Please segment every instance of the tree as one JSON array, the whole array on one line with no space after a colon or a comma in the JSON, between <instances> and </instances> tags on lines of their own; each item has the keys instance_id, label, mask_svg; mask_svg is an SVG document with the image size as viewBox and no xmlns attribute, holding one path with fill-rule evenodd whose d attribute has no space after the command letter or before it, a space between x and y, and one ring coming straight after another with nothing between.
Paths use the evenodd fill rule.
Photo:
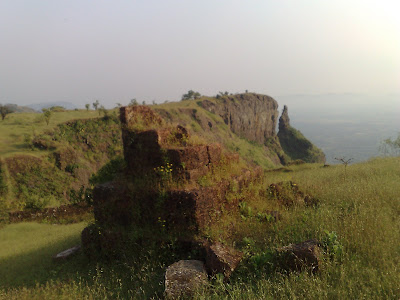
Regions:
<instances>
[{"instance_id":1,"label":"tree","mask_svg":"<svg viewBox=\"0 0 400 300\"><path fill-rule=\"evenodd\" d=\"M396 139L391 139L389 138L384 140L381 144L380 149L381 153L382 153L385 155L395 156L400 155L400 133L398 133L398 135Z\"/></svg>"},{"instance_id":2,"label":"tree","mask_svg":"<svg viewBox=\"0 0 400 300\"><path fill-rule=\"evenodd\" d=\"M108 112L106 108L105 108L102 104L98 110L99 110L99 115L102 113L105 118L108 118Z\"/></svg>"},{"instance_id":3,"label":"tree","mask_svg":"<svg viewBox=\"0 0 400 300\"><path fill-rule=\"evenodd\" d=\"M0 112L2 119L3 121L8 113L9 114L13 112L13 110L8 107L8 106L0 104Z\"/></svg>"},{"instance_id":4,"label":"tree","mask_svg":"<svg viewBox=\"0 0 400 300\"><path fill-rule=\"evenodd\" d=\"M135 98L131 99L131 100L129 104L129 106L134 106L138 105L138 100L137 102L136 98Z\"/></svg>"},{"instance_id":5,"label":"tree","mask_svg":"<svg viewBox=\"0 0 400 300\"><path fill-rule=\"evenodd\" d=\"M190 90L185 94L183 95L181 100L192 100L197 99L201 97L201 94L198 92L192 91L194 90Z\"/></svg>"},{"instance_id":6,"label":"tree","mask_svg":"<svg viewBox=\"0 0 400 300\"><path fill-rule=\"evenodd\" d=\"M99 105L100 104L98 100L97 100L93 103L92 104L95 110L97 110Z\"/></svg>"},{"instance_id":7,"label":"tree","mask_svg":"<svg viewBox=\"0 0 400 300\"><path fill-rule=\"evenodd\" d=\"M87 111L89 110L90 106L90 104L85 104L85 107Z\"/></svg>"},{"instance_id":8,"label":"tree","mask_svg":"<svg viewBox=\"0 0 400 300\"><path fill-rule=\"evenodd\" d=\"M340 162L344 165L345 169L344 174L344 180L346 180L346 173L347 165L351 163L353 160L353 158L346 159L348 158L345 157L341 157L339 158L335 157L335 161L336 160Z\"/></svg>"},{"instance_id":9,"label":"tree","mask_svg":"<svg viewBox=\"0 0 400 300\"><path fill-rule=\"evenodd\" d=\"M49 109L43 108L42 110L44 118L45 121L48 126L52 115L52 111Z\"/></svg>"}]
</instances>

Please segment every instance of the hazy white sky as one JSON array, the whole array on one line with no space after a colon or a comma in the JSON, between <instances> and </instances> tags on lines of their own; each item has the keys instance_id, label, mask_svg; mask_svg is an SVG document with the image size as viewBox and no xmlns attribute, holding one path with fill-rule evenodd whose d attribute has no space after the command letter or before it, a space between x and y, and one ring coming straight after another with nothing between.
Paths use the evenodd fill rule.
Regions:
<instances>
[{"instance_id":1,"label":"hazy white sky","mask_svg":"<svg viewBox=\"0 0 400 300\"><path fill-rule=\"evenodd\" d=\"M348 93L379 94L400 93L400 0L394 0L290 0L112 0L0 0L0 103L27 103L53 101L69 101L79 105L98 99L107 106L113 106L116 102L127 103L134 97L141 101L177 100L190 88L207 95L215 95L218 91L241 92L247 90L272 95L334 93Z\"/></svg>"}]
</instances>

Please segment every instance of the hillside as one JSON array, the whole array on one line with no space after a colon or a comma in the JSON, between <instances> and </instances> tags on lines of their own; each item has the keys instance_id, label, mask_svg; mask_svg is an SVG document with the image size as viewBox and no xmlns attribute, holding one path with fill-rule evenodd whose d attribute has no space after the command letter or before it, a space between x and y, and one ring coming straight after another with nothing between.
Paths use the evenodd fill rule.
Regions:
<instances>
[{"instance_id":1,"label":"hillside","mask_svg":"<svg viewBox=\"0 0 400 300\"><path fill-rule=\"evenodd\" d=\"M171 279L165 280L166 270L178 261L196 259L205 264L204 282L193 294L194 299L281 299L292 298L323 299L396 298L400 296L398 288L399 228L398 158L376 159L362 164L329 166L293 161L296 152L284 152L280 145L280 133L276 134L277 109L270 97L249 95L239 103L240 94L223 99L207 98L155 106L155 111L145 106L122 107L120 113L121 124L112 115L94 119L69 121L34 137L32 144L41 155L7 156L3 162L0 191L9 189L27 204L30 199L43 200L49 195L62 197L63 191L91 175L90 184L97 184L92 193L94 220L72 226L54 226L26 223L7 225L0 229L1 240L6 246L0 252L0 297L9 299L56 298L108 298L157 299L165 297ZM49 254L75 245L80 238L83 250L65 262L50 261ZM290 140L303 144L301 160L322 155L294 129L296 135ZM238 115L244 104L254 97L267 104L263 110L256 106L244 114ZM280 121L280 130L291 130L286 107ZM253 117L262 112L269 126L260 125ZM66 223L61 215L58 219L45 219L45 222ZM280 155L289 163L282 168ZM124 159L117 155L123 150Z\"/></svg>"},{"instance_id":2,"label":"hillside","mask_svg":"<svg viewBox=\"0 0 400 300\"><path fill-rule=\"evenodd\" d=\"M12 114L0 124L1 131L0 138L5 143L0 146L0 203L4 210L33 209L83 202L90 202L91 189L96 179L90 180L96 172L112 160L121 156L122 152L119 120L113 115L107 115L100 118L98 112L77 111L67 112L54 112L50 124L46 125L43 120L36 122L38 114ZM85 119L73 120L77 116Z\"/></svg>"},{"instance_id":3,"label":"hillside","mask_svg":"<svg viewBox=\"0 0 400 300\"><path fill-rule=\"evenodd\" d=\"M25 208L36 208L71 203L85 199L93 186L88 181L98 170L120 155L122 147L121 134L117 119L108 115L102 118L62 122L74 118L92 118L98 116L98 111L76 111L54 112L47 126L41 114L11 114L1 124L0 141L4 142L0 146L1 161L0 159L2 191L0 196L10 209ZM248 93L215 98L203 97L195 101L191 100L154 106L154 110L161 116L166 124L178 124L187 128L196 143L218 142L228 151L238 153L247 163L267 169L279 167L293 160L302 160L312 162L323 162L323 156L320 152L307 150L312 144L303 137L306 146L293 142L293 146L282 148L276 130L279 112L277 102L269 96ZM283 143L286 147L291 141Z\"/></svg>"}]
</instances>

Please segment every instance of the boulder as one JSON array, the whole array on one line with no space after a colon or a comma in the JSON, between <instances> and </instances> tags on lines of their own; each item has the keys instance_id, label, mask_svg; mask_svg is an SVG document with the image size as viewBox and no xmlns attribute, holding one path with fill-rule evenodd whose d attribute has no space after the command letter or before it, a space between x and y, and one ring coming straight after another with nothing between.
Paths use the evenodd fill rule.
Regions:
<instances>
[{"instance_id":1,"label":"boulder","mask_svg":"<svg viewBox=\"0 0 400 300\"><path fill-rule=\"evenodd\" d=\"M203 262L196 260L181 260L173 264L168 267L165 274L165 293L168 298L173 299L178 298L182 296L192 296L195 292L198 289L202 286L206 285L208 277Z\"/></svg>"},{"instance_id":2,"label":"boulder","mask_svg":"<svg viewBox=\"0 0 400 300\"><path fill-rule=\"evenodd\" d=\"M321 262L321 257L319 245L319 242L315 240L309 240L296 244L292 244L278 249L279 257L280 264L283 269L294 271L298 271L307 270L313 273L317 272L319 270Z\"/></svg>"},{"instance_id":3,"label":"boulder","mask_svg":"<svg viewBox=\"0 0 400 300\"><path fill-rule=\"evenodd\" d=\"M220 243L216 243L211 245L206 248L206 267L209 273L215 275L213 274L221 273L226 277L224 278L228 278L231 274L236 268L242 259L243 257L243 253L233 248L224 245Z\"/></svg>"}]
</instances>

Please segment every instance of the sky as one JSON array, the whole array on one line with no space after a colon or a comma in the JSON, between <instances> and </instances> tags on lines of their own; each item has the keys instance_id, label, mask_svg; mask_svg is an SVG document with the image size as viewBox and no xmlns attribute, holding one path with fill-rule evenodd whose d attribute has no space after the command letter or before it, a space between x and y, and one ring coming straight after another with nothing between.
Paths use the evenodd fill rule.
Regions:
<instances>
[{"instance_id":1,"label":"sky","mask_svg":"<svg viewBox=\"0 0 400 300\"><path fill-rule=\"evenodd\" d=\"M283 95L306 94L352 93L374 95L400 94L400 0L338 0L332 1L300 0L126 0L0 0L0 103L26 104L55 101L69 101L80 107L97 99L108 108L118 103L127 104L132 98L149 103L180 100L182 94L192 89L206 95L216 95L220 90L234 93L248 91L266 94L276 97Z\"/></svg>"}]
</instances>

